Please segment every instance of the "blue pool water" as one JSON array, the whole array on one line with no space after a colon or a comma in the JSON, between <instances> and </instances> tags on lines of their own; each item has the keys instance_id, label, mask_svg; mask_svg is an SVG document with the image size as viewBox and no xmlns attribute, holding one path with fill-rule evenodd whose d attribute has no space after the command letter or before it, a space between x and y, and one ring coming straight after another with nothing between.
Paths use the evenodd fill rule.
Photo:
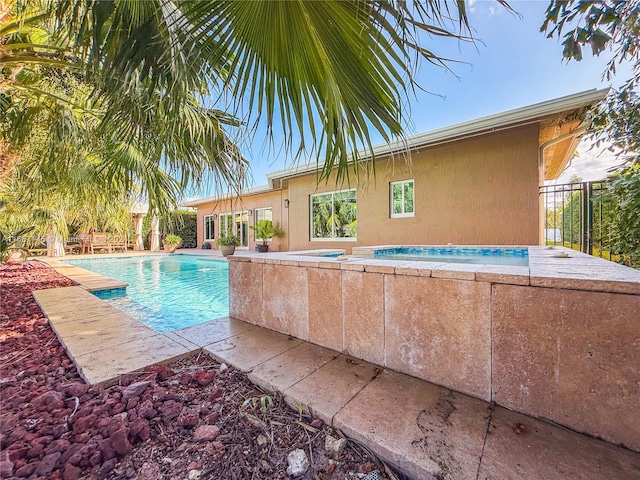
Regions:
<instances>
[{"instance_id":1,"label":"blue pool water","mask_svg":"<svg viewBox=\"0 0 640 480\"><path fill-rule=\"evenodd\" d=\"M228 262L190 255L162 255L121 258L74 260L65 260L69 264L125 282L129 284L125 292L122 288L115 291L96 292L97 296L161 333L193 325L228 315L229 311Z\"/></svg>"},{"instance_id":2,"label":"blue pool water","mask_svg":"<svg viewBox=\"0 0 640 480\"><path fill-rule=\"evenodd\" d=\"M477 264L484 264L505 265L528 266L528 248L522 248L454 247L398 247L385 249L375 250L375 258L386 259L420 261L444 262Z\"/></svg>"}]
</instances>

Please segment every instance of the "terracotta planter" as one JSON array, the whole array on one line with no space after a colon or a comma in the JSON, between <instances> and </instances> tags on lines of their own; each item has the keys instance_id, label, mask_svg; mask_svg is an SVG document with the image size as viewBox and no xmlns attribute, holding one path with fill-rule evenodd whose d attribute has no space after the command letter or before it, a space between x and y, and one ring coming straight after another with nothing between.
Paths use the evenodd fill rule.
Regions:
<instances>
[{"instance_id":1,"label":"terracotta planter","mask_svg":"<svg viewBox=\"0 0 640 480\"><path fill-rule=\"evenodd\" d=\"M259 245L261 244L257 245L256 246L257 251L261 253L264 253L268 252L269 246L270 245Z\"/></svg>"},{"instance_id":2,"label":"terracotta planter","mask_svg":"<svg viewBox=\"0 0 640 480\"><path fill-rule=\"evenodd\" d=\"M233 255L235 251L235 245L220 245L220 250L223 256Z\"/></svg>"},{"instance_id":3,"label":"terracotta planter","mask_svg":"<svg viewBox=\"0 0 640 480\"><path fill-rule=\"evenodd\" d=\"M177 248L176 246L172 246L165 244L163 246L165 252L169 253L173 253L175 252Z\"/></svg>"}]
</instances>

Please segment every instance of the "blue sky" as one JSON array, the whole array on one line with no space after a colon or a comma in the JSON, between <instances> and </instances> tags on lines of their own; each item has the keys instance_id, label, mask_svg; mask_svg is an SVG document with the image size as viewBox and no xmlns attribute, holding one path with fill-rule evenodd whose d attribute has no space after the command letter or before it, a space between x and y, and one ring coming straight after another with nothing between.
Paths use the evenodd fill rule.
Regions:
<instances>
[{"instance_id":1,"label":"blue sky","mask_svg":"<svg viewBox=\"0 0 640 480\"><path fill-rule=\"evenodd\" d=\"M465 62L452 65L455 75L424 61L418 72L418 82L428 93L419 91L407 100L410 106L412 123L408 125L407 134L414 134L594 88L601 88L611 85L600 77L610 56L604 53L599 58L586 51L582 62L567 62L562 59L562 45L558 39L548 39L539 31L548 2L544 0L511 0L510 3L522 17L515 16L493 0L467 0L471 25L477 42L472 44L440 39L427 40L426 46L439 55ZM276 143L275 148L265 147L264 130L259 129L242 149L251 162L253 175L252 187L266 183L266 172L292 166L291 161ZM562 180L574 173L586 179L601 177L602 173L614 160L581 146L581 156L572 163L572 170ZM614 85L622 84L631 69L621 68L617 79L612 80ZM580 169L582 164L599 166L599 172L593 168L585 174ZM205 197L212 192L201 192Z\"/></svg>"}]
</instances>

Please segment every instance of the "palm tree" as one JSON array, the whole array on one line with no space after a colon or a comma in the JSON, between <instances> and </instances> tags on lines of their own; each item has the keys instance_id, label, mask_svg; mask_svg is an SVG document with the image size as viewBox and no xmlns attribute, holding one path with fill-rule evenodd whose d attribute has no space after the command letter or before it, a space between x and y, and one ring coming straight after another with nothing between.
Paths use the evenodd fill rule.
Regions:
<instances>
[{"instance_id":1,"label":"palm tree","mask_svg":"<svg viewBox=\"0 0 640 480\"><path fill-rule=\"evenodd\" d=\"M241 122L224 112L202 107L190 93L169 112L162 94L145 89L143 83L111 95L85 73L82 59L73 54L68 42L54 37L49 14L31 9L29 15L19 18L5 17L0 27L0 58L3 66L0 77L0 105L3 115L0 125L3 132L3 171L10 171L8 161L17 150L22 158L35 148L25 148L37 138L45 139L38 144L39 169L51 177L78 168L78 162L88 162L117 188L131 190L136 184L155 210L165 211L175 204L185 187L201 181L207 171L213 171L223 183L242 188L248 165L227 135L225 128L236 128Z\"/></svg>"},{"instance_id":2,"label":"palm tree","mask_svg":"<svg viewBox=\"0 0 640 480\"><path fill-rule=\"evenodd\" d=\"M401 0L306 1L160 0L107 2L92 0L26 0L16 5L14 17L5 17L0 26L2 73L0 80L0 107L5 115L4 133L11 132L10 144L19 146L44 119L49 145L41 159L41 170L48 173L75 168L78 161L87 161L113 183L126 189L138 184L153 206L161 209L175 201L187 186L199 183L208 172L215 172L222 183L241 185L248 167L226 132L242 126L240 121L225 112L238 112L249 126L264 121L270 136L276 128L284 131L289 153L297 155L307 154L325 158L321 176L328 177L335 165L340 178L348 177L350 161L357 175L361 148L372 155L371 131L375 131L388 141L401 135L406 116L402 98L415 87L413 77L419 58L444 67L447 61L422 46L427 35L461 39L469 29L464 2L405 2ZM210 98L220 109L204 108L205 98Z\"/></svg>"},{"instance_id":3,"label":"palm tree","mask_svg":"<svg viewBox=\"0 0 640 480\"><path fill-rule=\"evenodd\" d=\"M91 76L98 76L111 94L137 86L142 79L164 94L169 108L176 108L183 100L183 96L195 90L229 100L229 111L244 110L249 123L264 121L270 135L276 127L284 132L290 150L300 155L306 153L325 158L323 174L326 178L337 164L339 176L348 175L349 160L358 160L360 147L372 154L370 131L375 130L387 141L402 134L402 125L406 120L402 102L404 95L414 87L413 74L419 57L442 66L445 61L422 45L427 35L461 38L468 25L464 2L405 2L401 0L306 1L302 0L268 1L200 0L96 2L92 0L62 0L56 14L67 23L74 45L80 46Z\"/></svg>"}]
</instances>

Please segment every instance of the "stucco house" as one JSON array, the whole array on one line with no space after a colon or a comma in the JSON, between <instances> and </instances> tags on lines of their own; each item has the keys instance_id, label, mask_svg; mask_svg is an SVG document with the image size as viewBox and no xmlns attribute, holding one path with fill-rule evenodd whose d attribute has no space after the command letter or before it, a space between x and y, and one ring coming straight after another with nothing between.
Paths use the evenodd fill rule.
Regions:
<instances>
[{"instance_id":1,"label":"stucco house","mask_svg":"<svg viewBox=\"0 0 640 480\"><path fill-rule=\"evenodd\" d=\"M332 179L318 183L315 162L269 173L267 185L247 190L242 195L211 197L187 203L198 211L198 243L210 242L229 229L241 238L240 248L253 250L256 243L248 227L263 218L280 223L285 232L283 239L272 239L270 251L342 248L350 254L352 247L383 244L536 245L544 241L543 206L539 193L539 185L560 175L573 155L580 138L585 131L584 119L587 108L605 97L607 90L587 91L473 120L409 137L404 141L375 147L376 175L340 183Z\"/></svg>"}]
</instances>

